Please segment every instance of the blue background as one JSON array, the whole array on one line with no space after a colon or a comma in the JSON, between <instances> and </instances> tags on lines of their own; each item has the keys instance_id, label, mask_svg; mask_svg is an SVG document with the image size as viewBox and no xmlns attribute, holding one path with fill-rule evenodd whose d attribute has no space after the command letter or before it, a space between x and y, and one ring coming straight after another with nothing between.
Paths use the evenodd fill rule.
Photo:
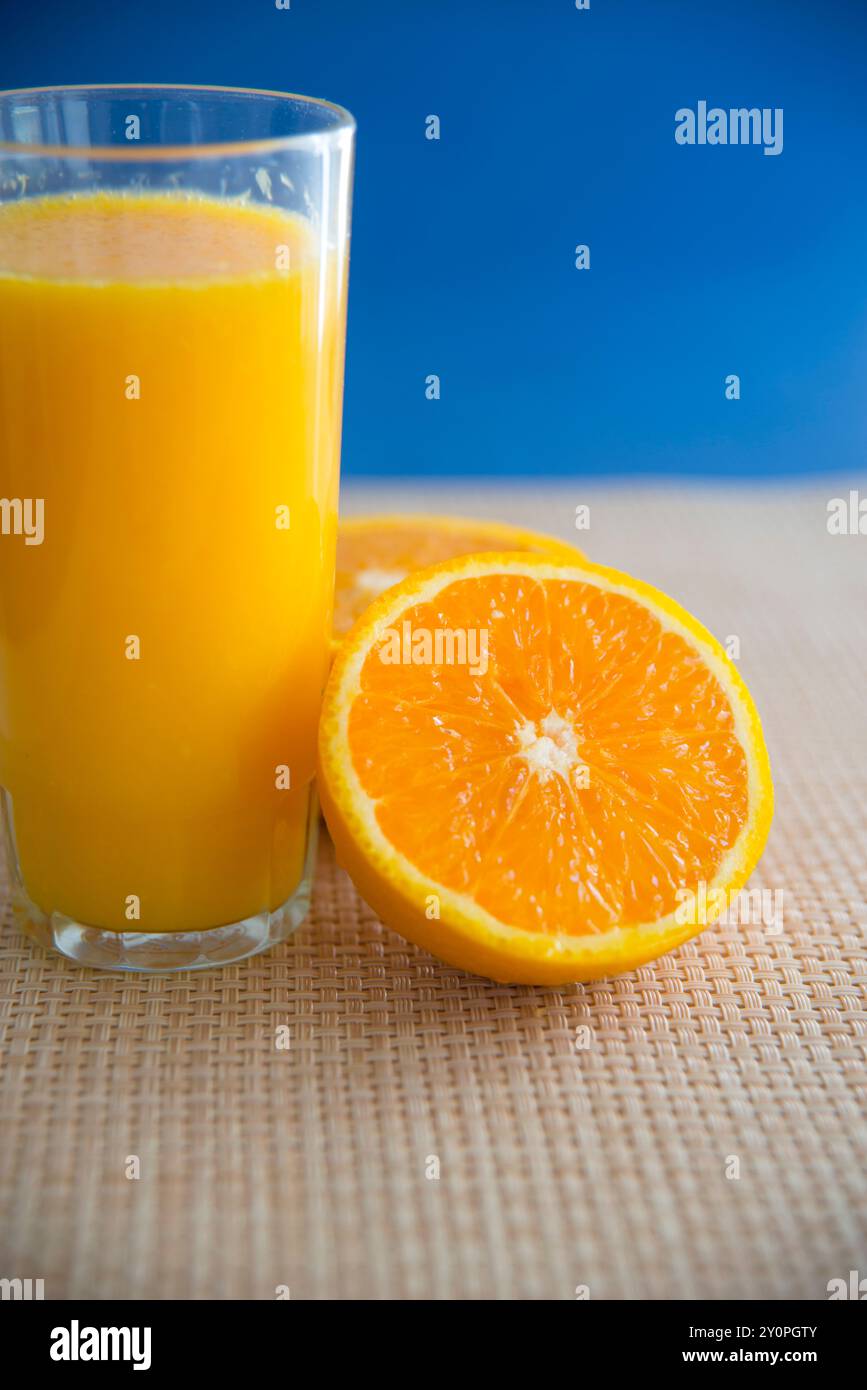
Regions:
<instances>
[{"instance_id":1,"label":"blue background","mask_svg":"<svg viewBox=\"0 0 867 1390\"><path fill-rule=\"evenodd\" d=\"M867 354L865 303L867 0L591 0L590 11L576 11L573 0L302 0L279 12L271 0L169 0L0 4L0 86L126 81L211 83L295 90L332 99L351 108L359 124L343 467L347 475L472 475L703 474L734 477L861 469L865 455ZM756 147L681 147L674 141L674 112L701 100L724 107L784 107L784 151L772 158ZM730 372L741 376L741 400L726 401L723 382ZM575 244L591 245L591 271L574 269ZM425 116L441 117L442 140L425 139ZM425 376L442 379L441 400L425 400Z\"/></svg>"}]
</instances>

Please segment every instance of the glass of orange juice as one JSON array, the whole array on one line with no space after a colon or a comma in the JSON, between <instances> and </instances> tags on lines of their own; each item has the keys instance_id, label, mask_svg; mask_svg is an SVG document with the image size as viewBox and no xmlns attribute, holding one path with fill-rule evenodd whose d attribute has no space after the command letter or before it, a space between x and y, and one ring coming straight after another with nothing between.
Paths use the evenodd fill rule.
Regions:
<instances>
[{"instance_id":1,"label":"glass of orange juice","mask_svg":"<svg viewBox=\"0 0 867 1390\"><path fill-rule=\"evenodd\" d=\"M218 88L119 86L25 90L0 94L0 786L16 916L37 941L89 966L134 970L191 969L237 961L285 939L307 912L317 819L313 786L316 727L329 650L336 529L354 122L346 110L290 94Z\"/></svg>"}]
</instances>

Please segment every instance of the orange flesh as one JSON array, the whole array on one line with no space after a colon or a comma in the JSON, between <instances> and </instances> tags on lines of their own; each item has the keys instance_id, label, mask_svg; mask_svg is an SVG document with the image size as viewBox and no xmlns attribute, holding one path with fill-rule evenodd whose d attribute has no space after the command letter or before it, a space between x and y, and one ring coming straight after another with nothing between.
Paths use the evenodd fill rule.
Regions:
<instances>
[{"instance_id":1,"label":"orange flesh","mask_svg":"<svg viewBox=\"0 0 867 1390\"><path fill-rule=\"evenodd\" d=\"M348 725L352 761L384 834L422 873L452 890L466 894L500 920L524 929L582 935L656 920L676 910L678 889L711 881L748 817L748 769L726 693L691 645L640 603L585 582L496 574L455 583L402 614L394 630L479 629L479 584L487 595L488 670L474 677L466 665L385 664L380 655L384 639L368 653Z\"/></svg>"},{"instance_id":2,"label":"orange flesh","mask_svg":"<svg viewBox=\"0 0 867 1390\"><path fill-rule=\"evenodd\" d=\"M488 527L481 523L475 528L457 527L451 530L433 521L429 524L405 522L400 525L360 531L340 530L338 535L334 622L334 633L343 635L378 594L417 570L450 559L483 551L503 549L508 543L509 550L524 550L525 546L512 539L507 542L501 529Z\"/></svg>"}]
</instances>

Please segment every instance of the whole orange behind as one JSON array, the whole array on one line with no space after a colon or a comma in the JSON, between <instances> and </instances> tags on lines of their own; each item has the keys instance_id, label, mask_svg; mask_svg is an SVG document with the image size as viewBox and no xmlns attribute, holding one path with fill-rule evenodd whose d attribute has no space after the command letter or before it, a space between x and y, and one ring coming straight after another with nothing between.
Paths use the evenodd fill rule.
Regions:
<instances>
[{"instance_id":1,"label":"whole orange behind","mask_svg":"<svg viewBox=\"0 0 867 1390\"><path fill-rule=\"evenodd\" d=\"M580 560L532 554L500 553L460 558L412 575L373 604L340 649L327 685L320 729L319 785L323 808L339 856L363 895L391 926L450 963L502 980L544 984L588 979L634 968L692 936L719 912L719 902L743 885L763 849L773 811L770 771L758 716L746 687L718 642L679 605L641 582Z\"/></svg>"}]
</instances>

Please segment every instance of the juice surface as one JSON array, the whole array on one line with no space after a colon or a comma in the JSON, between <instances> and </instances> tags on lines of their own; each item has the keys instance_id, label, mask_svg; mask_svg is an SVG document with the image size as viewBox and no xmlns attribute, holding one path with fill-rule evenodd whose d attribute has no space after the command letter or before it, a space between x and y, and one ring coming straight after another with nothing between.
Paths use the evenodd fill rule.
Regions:
<instances>
[{"instance_id":1,"label":"juice surface","mask_svg":"<svg viewBox=\"0 0 867 1390\"><path fill-rule=\"evenodd\" d=\"M309 224L280 211L180 196L117 193L24 200L0 208L0 499L43 499L44 539L33 545L12 530L0 536L0 781L11 797L18 858L29 898L44 912L56 911L86 925L137 931L196 930L229 923L281 905L301 879L318 712L330 631L336 523L344 312L329 256L319 257Z\"/></svg>"}]
</instances>

